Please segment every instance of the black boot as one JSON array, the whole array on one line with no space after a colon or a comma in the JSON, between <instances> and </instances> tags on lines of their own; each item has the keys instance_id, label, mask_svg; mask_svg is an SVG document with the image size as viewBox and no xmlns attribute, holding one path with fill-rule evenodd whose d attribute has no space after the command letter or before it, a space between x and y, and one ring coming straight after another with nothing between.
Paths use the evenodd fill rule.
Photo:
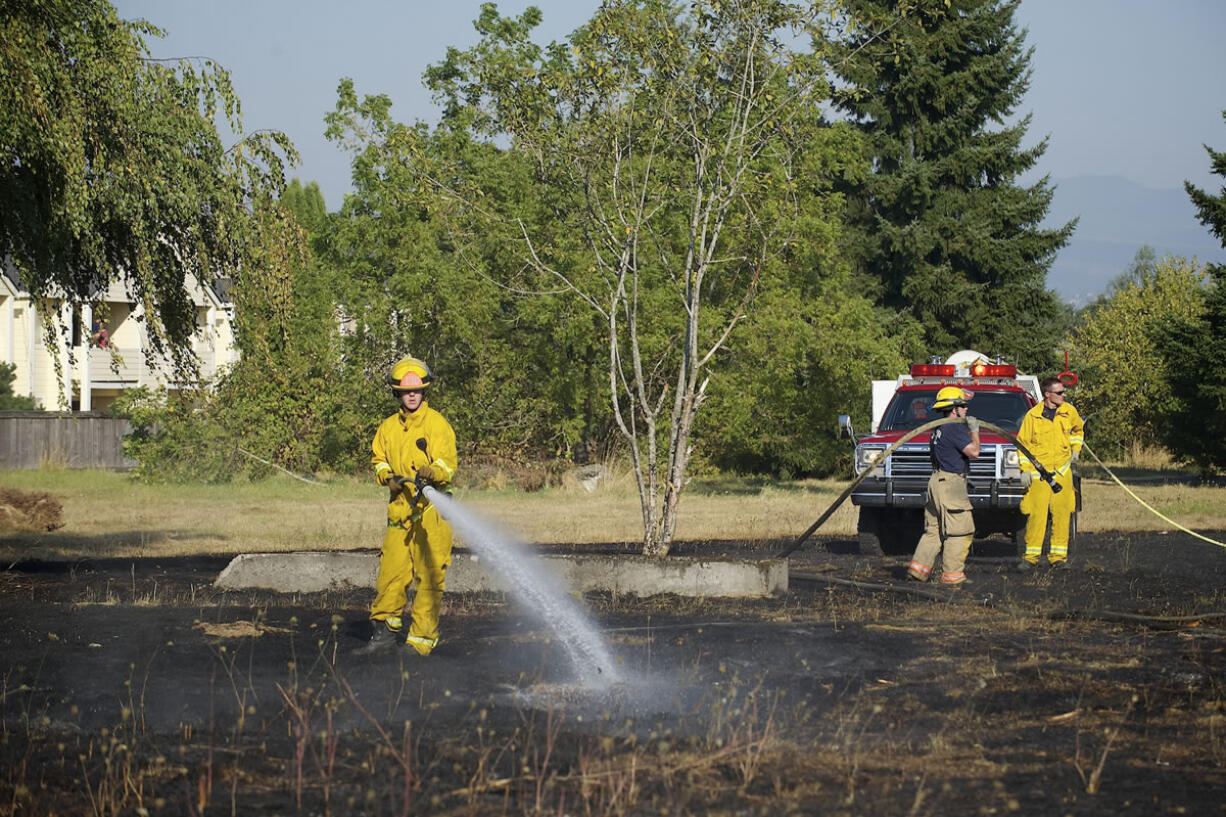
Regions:
<instances>
[{"instance_id":1,"label":"black boot","mask_svg":"<svg viewBox=\"0 0 1226 817\"><path fill-rule=\"evenodd\" d=\"M400 642L400 633L391 631L381 622L374 622L374 631L367 643L353 652L358 655L370 655L391 648Z\"/></svg>"}]
</instances>

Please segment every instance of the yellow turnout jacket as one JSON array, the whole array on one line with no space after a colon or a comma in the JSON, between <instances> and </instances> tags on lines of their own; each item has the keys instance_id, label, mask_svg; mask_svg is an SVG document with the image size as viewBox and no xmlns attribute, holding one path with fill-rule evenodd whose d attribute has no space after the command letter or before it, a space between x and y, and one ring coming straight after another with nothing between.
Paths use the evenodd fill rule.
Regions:
<instances>
[{"instance_id":1,"label":"yellow turnout jacket","mask_svg":"<svg viewBox=\"0 0 1226 817\"><path fill-rule=\"evenodd\" d=\"M452 481L457 467L456 435L447 420L424 401L412 415L403 410L385 419L378 428L372 443L372 463L378 483L384 486L393 474L413 479L419 467L429 464L434 472L434 484L444 487ZM410 484L388 504L389 521L401 522L409 518L411 497L417 490ZM425 453L417 444L418 439L425 439Z\"/></svg>"},{"instance_id":2,"label":"yellow turnout jacket","mask_svg":"<svg viewBox=\"0 0 1226 817\"><path fill-rule=\"evenodd\" d=\"M1084 441L1083 420L1071 404L1064 403L1058 407L1053 421L1043 418L1043 402L1029 409L1023 419L1017 438L1034 456L1045 469L1056 474L1063 474L1069 469L1073 451L1080 452ZM1037 469L1032 461L1019 449L1019 464L1022 471L1037 473Z\"/></svg>"}]
</instances>

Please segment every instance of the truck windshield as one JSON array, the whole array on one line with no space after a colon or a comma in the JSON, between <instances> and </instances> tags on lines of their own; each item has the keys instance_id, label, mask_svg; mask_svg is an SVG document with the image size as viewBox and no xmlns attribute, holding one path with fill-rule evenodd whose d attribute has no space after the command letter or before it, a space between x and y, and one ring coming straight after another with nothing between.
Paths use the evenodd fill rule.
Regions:
<instances>
[{"instance_id":1,"label":"truck windshield","mask_svg":"<svg viewBox=\"0 0 1226 817\"><path fill-rule=\"evenodd\" d=\"M897 392L887 407L880 424L878 431L906 431L940 418L942 414L932 408L939 387L928 389L912 389ZM1016 431L1020 428L1021 420L1030 406L1022 391L995 391L975 390L968 414L1010 431Z\"/></svg>"}]
</instances>

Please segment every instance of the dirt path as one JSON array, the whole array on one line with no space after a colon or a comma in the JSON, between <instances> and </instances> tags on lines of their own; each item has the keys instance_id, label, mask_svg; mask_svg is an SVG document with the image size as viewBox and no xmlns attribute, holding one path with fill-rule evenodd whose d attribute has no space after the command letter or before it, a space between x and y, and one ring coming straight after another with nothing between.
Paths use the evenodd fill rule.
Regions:
<instances>
[{"instance_id":1,"label":"dirt path","mask_svg":"<svg viewBox=\"0 0 1226 817\"><path fill-rule=\"evenodd\" d=\"M16 566L0 575L0 768L0 813L268 813L401 814L407 797L411 813L500 814L816 813L839 814L1217 814L1226 777L1226 633L1222 595L1226 552L1177 535L1082 535L1070 571L1017 575L997 542L981 543L968 571L974 583L955 592L901 582L903 561L861 557L845 539L819 540L795 556L791 569L811 576L782 597L746 602L588 597L586 603L620 660L626 682L599 691L577 688L569 661L548 630L503 597L447 597L442 646L426 661L404 650L363 658L351 654L367 634L364 591L298 596L220 593L210 586L225 559ZM685 552L770 555L779 543L687 543Z\"/></svg>"}]
</instances>

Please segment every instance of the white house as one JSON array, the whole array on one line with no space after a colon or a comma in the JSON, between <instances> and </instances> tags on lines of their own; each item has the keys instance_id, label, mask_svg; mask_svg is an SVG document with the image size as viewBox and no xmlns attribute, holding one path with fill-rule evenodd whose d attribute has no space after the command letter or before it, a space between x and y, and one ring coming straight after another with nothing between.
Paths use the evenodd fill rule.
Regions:
<instances>
[{"instance_id":1,"label":"white house","mask_svg":"<svg viewBox=\"0 0 1226 817\"><path fill-rule=\"evenodd\" d=\"M81 321L73 321L72 362L67 341L58 331L54 346L47 346L42 317L49 310L57 312L62 326L72 321L72 306L50 298L37 301L21 288L15 268L5 263L0 280L0 360L15 365L14 395L31 395L47 410L66 408L83 411L106 409L124 390L141 386L177 388L181 385L172 381L167 364L150 366L145 357L148 340L139 305L131 301L121 284L113 283L95 304L81 306ZM211 380L239 357L233 334L233 304L223 295L189 275L186 282L197 312L197 330L191 345L200 362L200 377Z\"/></svg>"}]
</instances>

